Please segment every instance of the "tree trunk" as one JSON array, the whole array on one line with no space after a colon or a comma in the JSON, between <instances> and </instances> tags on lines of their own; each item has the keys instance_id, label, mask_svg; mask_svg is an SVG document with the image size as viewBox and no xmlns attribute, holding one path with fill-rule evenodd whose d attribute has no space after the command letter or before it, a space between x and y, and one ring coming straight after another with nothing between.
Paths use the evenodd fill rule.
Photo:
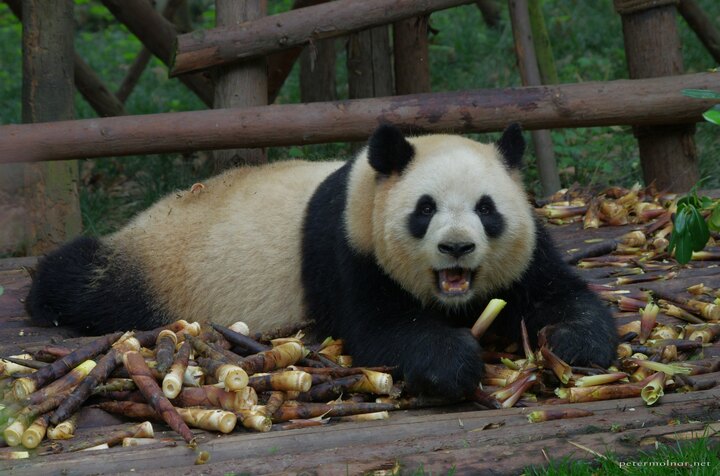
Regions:
<instances>
[{"instance_id":1,"label":"tree trunk","mask_svg":"<svg viewBox=\"0 0 720 476\"><path fill-rule=\"evenodd\" d=\"M61 0L47 2L40 0L23 0L22 6L23 10L23 122L32 123L72 119L74 115L74 85L73 81L74 33L73 0ZM80 233L82 224L77 190L78 168L75 159L46 163L28 164L25 169L25 192L27 211L25 239L27 253L35 255L45 253Z\"/></svg>"},{"instance_id":2,"label":"tree trunk","mask_svg":"<svg viewBox=\"0 0 720 476\"><path fill-rule=\"evenodd\" d=\"M677 11L675 5L667 1L655 8L643 9L631 9L626 6L630 4L627 0L615 0L615 7L622 15L624 41L629 74L631 78L648 78L683 74L680 39L676 23ZM646 185L654 182L658 189L679 192L689 190L699 179L697 156L694 140L694 125L680 125L657 127L638 127L634 129L638 141L643 175Z\"/></svg>"},{"instance_id":3,"label":"tree trunk","mask_svg":"<svg viewBox=\"0 0 720 476\"><path fill-rule=\"evenodd\" d=\"M238 108L263 105L267 105L267 75L265 58L258 58L238 64L218 67L216 71L214 108ZM236 0L216 0L216 23L218 27L229 27L265 16L267 12L267 5L266 0L248 0L240 2ZM245 164L259 164L267 161L264 149L254 149L241 149L219 150L214 152L215 168L217 172L234 166Z\"/></svg>"}]
</instances>

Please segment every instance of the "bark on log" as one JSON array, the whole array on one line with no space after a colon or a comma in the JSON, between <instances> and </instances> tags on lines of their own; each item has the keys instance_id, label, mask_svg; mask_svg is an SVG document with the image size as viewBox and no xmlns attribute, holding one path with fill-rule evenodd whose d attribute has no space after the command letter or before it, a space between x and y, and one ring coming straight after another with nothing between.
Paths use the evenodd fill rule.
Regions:
<instances>
[{"instance_id":1,"label":"bark on log","mask_svg":"<svg viewBox=\"0 0 720 476\"><path fill-rule=\"evenodd\" d=\"M265 58L256 58L241 64L226 65L219 67L214 71L215 79L215 94L213 106L215 109L226 108L241 108L255 106L267 105L267 81L266 62ZM230 27L249 21L257 20L266 16L267 12L267 4L265 0L248 0L241 2L234 0L216 0L216 27ZM261 147L251 149L232 149L218 150L213 153L215 172L219 172L228 168L245 164L258 164L268 161L264 151Z\"/></svg>"},{"instance_id":2,"label":"bark on log","mask_svg":"<svg viewBox=\"0 0 720 476\"><path fill-rule=\"evenodd\" d=\"M468 3L472 0L367 0L360 2L353 0L337 0L332 2L267 17L232 28L218 28L178 36L174 63L171 69L171 75L177 75L267 54L305 44L310 41L339 36L378 25L390 23L412 17L426 15L434 11Z\"/></svg>"},{"instance_id":3,"label":"bark on log","mask_svg":"<svg viewBox=\"0 0 720 476\"><path fill-rule=\"evenodd\" d=\"M536 56L527 0L509 0L509 7L513 33L515 49L518 60L522 82L526 86L537 86L542 84ZM553 146L552 139L548 130L534 130L532 134L539 175L544 196L551 195L561 187Z\"/></svg>"},{"instance_id":4,"label":"bark on log","mask_svg":"<svg viewBox=\"0 0 720 476\"><path fill-rule=\"evenodd\" d=\"M676 75L682 74L683 69L680 40L676 22L677 10L674 4L667 4L654 8L633 11L622 15L623 32L627 62L630 77L634 79ZM654 183L658 189L679 192L688 190L699 180L699 173L694 138L694 125L680 125L657 128L638 127L634 129L638 142L644 180L646 184ZM616 9L625 3L620 0L615 0Z\"/></svg>"},{"instance_id":5,"label":"bark on log","mask_svg":"<svg viewBox=\"0 0 720 476\"><path fill-rule=\"evenodd\" d=\"M699 99L689 100L680 93L683 88L720 90L720 73L698 73L685 75L641 80L623 80L531 87L439 93L323 103L266 106L240 109L182 112L58 122L45 124L0 126L0 163L58 160L76 157L89 157L193 151L219 148L281 146L343 141L364 140L379 123L388 122L432 131L485 132L502 130L510 121L519 121L525 129L626 125L646 125L701 121L703 112L714 105L716 101Z\"/></svg>"},{"instance_id":6,"label":"bark on log","mask_svg":"<svg viewBox=\"0 0 720 476\"><path fill-rule=\"evenodd\" d=\"M424 93L431 92L429 56L428 27L429 16L423 16L396 22L393 26L394 66L395 78L395 89L397 95Z\"/></svg>"},{"instance_id":7,"label":"bark on log","mask_svg":"<svg viewBox=\"0 0 720 476\"><path fill-rule=\"evenodd\" d=\"M678 5L678 10L690 27L695 33L716 62L720 63L720 32L711 21L695 0L681 0Z\"/></svg>"},{"instance_id":8,"label":"bark on log","mask_svg":"<svg viewBox=\"0 0 720 476\"><path fill-rule=\"evenodd\" d=\"M73 1L65 0L48 3L41 0L23 0L23 59L22 118L24 123L37 123L74 118L74 85L73 81L74 35ZM80 233L82 226L77 187L78 175L78 166L75 160L43 164L28 164L25 169L25 195L28 215L25 221L25 240L28 254L38 255L50 251L58 245Z\"/></svg>"},{"instance_id":9,"label":"bark on log","mask_svg":"<svg viewBox=\"0 0 720 476\"><path fill-rule=\"evenodd\" d=\"M174 26L152 7L151 3L146 0L102 0L102 2L115 17L122 23L156 56L168 66L172 60L173 44L177 35ZM212 86L210 82L204 75L194 74L178 78L201 99L207 106L212 106L213 100Z\"/></svg>"}]
</instances>

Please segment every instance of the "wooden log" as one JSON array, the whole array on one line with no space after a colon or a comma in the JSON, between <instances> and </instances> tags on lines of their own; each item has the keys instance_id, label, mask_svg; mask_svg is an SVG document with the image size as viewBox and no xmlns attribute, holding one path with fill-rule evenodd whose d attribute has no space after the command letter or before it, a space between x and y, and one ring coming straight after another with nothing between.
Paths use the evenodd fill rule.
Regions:
<instances>
[{"instance_id":1,"label":"wooden log","mask_svg":"<svg viewBox=\"0 0 720 476\"><path fill-rule=\"evenodd\" d=\"M626 56L630 78L636 79L683 74L680 39L676 22L677 10L675 5L670 1L655 2L658 6L649 8L647 2L644 7L630 8L633 4L630 0L614 0L616 10L621 13ZM636 127L634 131L638 141L643 177L646 184L654 183L658 189L677 192L688 191L699 179L698 162L694 139L694 125L677 124L660 127Z\"/></svg>"},{"instance_id":2,"label":"wooden log","mask_svg":"<svg viewBox=\"0 0 720 476\"><path fill-rule=\"evenodd\" d=\"M393 24L393 37L395 84L395 92L399 95L431 92L429 56L428 28L429 16L422 16L403 20Z\"/></svg>"},{"instance_id":3,"label":"wooden log","mask_svg":"<svg viewBox=\"0 0 720 476\"><path fill-rule=\"evenodd\" d=\"M388 27L384 25L351 34L348 39L347 50L348 88L350 100L351 99L392 96L393 86L390 45Z\"/></svg>"},{"instance_id":4,"label":"wooden log","mask_svg":"<svg viewBox=\"0 0 720 476\"><path fill-rule=\"evenodd\" d=\"M720 63L720 31L717 29L708 16L701 8L695 0L680 0L677 7L679 12L712 56L716 62Z\"/></svg>"},{"instance_id":5,"label":"wooden log","mask_svg":"<svg viewBox=\"0 0 720 476\"><path fill-rule=\"evenodd\" d=\"M680 76L639 80L623 80L546 86L439 93L323 103L266 106L236 110L218 110L166 113L140 116L92 119L29 125L0 125L0 163L60 160L68 158L179 152L236 147L282 146L340 141L364 140L380 122L391 122L401 126L411 126L429 131L486 132L502 130L510 121L519 121L526 129L644 124L702 120L702 113L714 105L712 100L689 100L677 92L684 88L703 89L720 89L720 73L699 73Z\"/></svg>"},{"instance_id":6,"label":"wooden log","mask_svg":"<svg viewBox=\"0 0 720 476\"><path fill-rule=\"evenodd\" d=\"M266 59L261 57L240 63L220 66L214 71L215 81L215 93L213 107L217 109L224 108L238 108L263 105L267 105L267 84ZM215 0L216 10L216 27L232 27L245 22L259 19L267 15L267 2L263 0L248 0L240 2L233 0ZM216 150L213 154L214 163L216 172L240 165L249 164L258 164L266 162L267 158L263 149L259 148L250 149L232 149Z\"/></svg>"},{"instance_id":7,"label":"wooden log","mask_svg":"<svg viewBox=\"0 0 720 476\"><path fill-rule=\"evenodd\" d=\"M64 0L48 4L39 0L22 0L23 20L23 104L22 117L25 124L70 119L74 116L74 89L73 80L74 36L73 1ZM28 254L38 255L47 252L81 232L82 226L77 187L78 175L77 161L69 160L64 162L27 165L25 169L25 195L27 211L25 237Z\"/></svg>"},{"instance_id":8,"label":"wooden log","mask_svg":"<svg viewBox=\"0 0 720 476\"><path fill-rule=\"evenodd\" d=\"M509 6L516 53L518 60L522 82L524 86L537 86L542 84L536 56L527 0L509 0ZM538 171L544 196L551 195L561 187L551 136L549 130L534 130L532 136L537 162Z\"/></svg>"},{"instance_id":9,"label":"wooden log","mask_svg":"<svg viewBox=\"0 0 720 476\"><path fill-rule=\"evenodd\" d=\"M174 26L152 7L151 3L146 0L102 0L102 2L115 17L122 23L156 56L167 65L172 61L173 44L177 35ZM208 79L202 75L190 75L179 79L207 105L211 106L213 102L212 86Z\"/></svg>"},{"instance_id":10,"label":"wooden log","mask_svg":"<svg viewBox=\"0 0 720 476\"><path fill-rule=\"evenodd\" d=\"M472 0L367 0L360 2L353 0L337 0L332 2L267 17L230 28L218 28L178 36L174 63L171 69L171 75L177 75L267 54L305 44L312 40L341 36L355 31L412 17L425 15L434 11L468 3Z\"/></svg>"},{"instance_id":11,"label":"wooden log","mask_svg":"<svg viewBox=\"0 0 720 476\"><path fill-rule=\"evenodd\" d=\"M133 62L116 93L117 98L124 104L134 89L152 57L152 53L148 48L143 47ZM174 17L178 10L183 4L187 5L184 0L169 0L165 5L162 12L163 17L170 20Z\"/></svg>"}]
</instances>

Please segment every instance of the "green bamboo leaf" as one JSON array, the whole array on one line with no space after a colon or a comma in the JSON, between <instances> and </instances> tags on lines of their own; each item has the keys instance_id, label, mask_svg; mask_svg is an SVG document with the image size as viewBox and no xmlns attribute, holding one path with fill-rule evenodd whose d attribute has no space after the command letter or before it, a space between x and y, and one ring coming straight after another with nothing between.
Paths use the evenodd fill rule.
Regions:
<instances>
[{"instance_id":1,"label":"green bamboo leaf","mask_svg":"<svg viewBox=\"0 0 720 476\"><path fill-rule=\"evenodd\" d=\"M682 92L683 95L689 97L703 99L720 99L720 93L708 90L696 89L683 89Z\"/></svg>"},{"instance_id":2,"label":"green bamboo leaf","mask_svg":"<svg viewBox=\"0 0 720 476\"><path fill-rule=\"evenodd\" d=\"M676 244L675 253L675 257L678 262L682 264L686 264L691 260L692 254L692 248L689 235L684 235L679 237Z\"/></svg>"},{"instance_id":3,"label":"green bamboo leaf","mask_svg":"<svg viewBox=\"0 0 720 476\"><path fill-rule=\"evenodd\" d=\"M688 207L682 207L678 206L678 209L673 221L673 230L672 234L674 235L676 234L681 235L685 234L686 227L688 216Z\"/></svg>"},{"instance_id":4,"label":"green bamboo leaf","mask_svg":"<svg viewBox=\"0 0 720 476\"><path fill-rule=\"evenodd\" d=\"M720 201L714 207L709 218L708 224L710 228L714 231L720 231Z\"/></svg>"},{"instance_id":5,"label":"green bamboo leaf","mask_svg":"<svg viewBox=\"0 0 720 476\"><path fill-rule=\"evenodd\" d=\"M0 295L1 297L4 293L4 288L1 284L0 286Z\"/></svg>"},{"instance_id":6,"label":"green bamboo leaf","mask_svg":"<svg viewBox=\"0 0 720 476\"><path fill-rule=\"evenodd\" d=\"M713 108L703 113L703 116L705 120L711 123L716 125L720 125L720 110L716 109L717 108Z\"/></svg>"},{"instance_id":7,"label":"green bamboo leaf","mask_svg":"<svg viewBox=\"0 0 720 476\"><path fill-rule=\"evenodd\" d=\"M688 220L688 229L692 251L699 251L704 249L710 237L709 230L707 224L697 209L693 207L689 209L690 213Z\"/></svg>"}]
</instances>

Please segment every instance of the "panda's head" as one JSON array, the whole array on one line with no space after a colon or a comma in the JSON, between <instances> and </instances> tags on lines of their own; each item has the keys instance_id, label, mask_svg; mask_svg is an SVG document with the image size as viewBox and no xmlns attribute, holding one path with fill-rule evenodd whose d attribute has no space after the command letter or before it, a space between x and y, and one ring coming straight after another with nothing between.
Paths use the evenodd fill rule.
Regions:
<instances>
[{"instance_id":1,"label":"panda's head","mask_svg":"<svg viewBox=\"0 0 720 476\"><path fill-rule=\"evenodd\" d=\"M520 277L530 262L535 245L535 221L522 184L519 170L525 145L519 125L509 126L496 144L483 144L455 135L435 135L407 138L395 127L383 125L374 132L367 147L356 159L350 175L345 219L348 242L358 252L374 256L379 266L406 290L426 304L434 302L451 307L461 306L476 298L488 298Z\"/></svg>"}]
</instances>

